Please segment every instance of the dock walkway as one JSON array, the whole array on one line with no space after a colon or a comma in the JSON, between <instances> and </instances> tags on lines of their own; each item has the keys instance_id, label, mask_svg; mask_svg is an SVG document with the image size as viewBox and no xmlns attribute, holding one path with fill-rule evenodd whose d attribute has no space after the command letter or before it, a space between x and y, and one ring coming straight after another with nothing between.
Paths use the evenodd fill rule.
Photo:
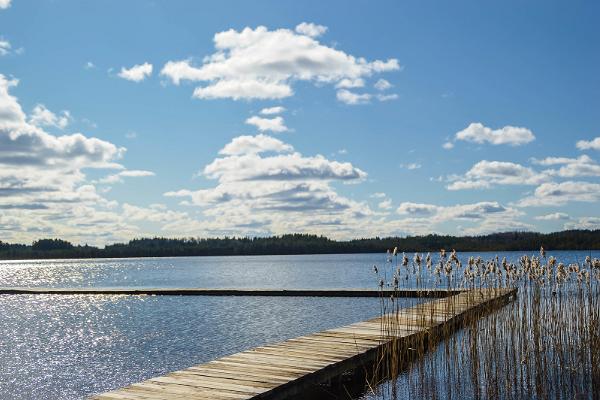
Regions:
<instances>
[{"instance_id":1,"label":"dock walkway","mask_svg":"<svg viewBox=\"0 0 600 400\"><path fill-rule=\"evenodd\" d=\"M131 385L127 387L91 397L97 400L211 399L217 400L268 399L283 399L305 393L321 383L334 379L349 371L364 368L375 360L383 347L393 342L396 348L408 347L411 340L431 333L458 328L462 322L483 309L490 310L508 301L516 293L515 289L477 289L462 292L404 309L400 313L377 318L284 341L280 343L258 347ZM391 320L394 325L393 329L381 328L389 325Z\"/></svg>"},{"instance_id":2,"label":"dock walkway","mask_svg":"<svg viewBox=\"0 0 600 400\"><path fill-rule=\"evenodd\" d=\"M288 297L300 296L305 297L375 297L388 296L393 294L399 297L416 297L439 298L461 293L457 290L421 289L378 290L368 289L266 289L208 288L128 288L51 288L43 287L35 288L13 287L0 287L0 295L34 294L71 295L134 295L179 296L255 296Z\"/></svg>"}]
</instances>

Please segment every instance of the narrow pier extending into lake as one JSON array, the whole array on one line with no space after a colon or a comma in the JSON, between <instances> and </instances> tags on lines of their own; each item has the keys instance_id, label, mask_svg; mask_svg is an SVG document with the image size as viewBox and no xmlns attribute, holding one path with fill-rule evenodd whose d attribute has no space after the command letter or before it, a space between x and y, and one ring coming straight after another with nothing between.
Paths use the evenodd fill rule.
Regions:
<instances>
[{"instance_id":1,"label":"narrow pier extending into lake","mask_svg":"<svg viewBox=\"0 0 600 400\"><path fill-rule=\"evenodd\" d=\"M348 372L368 368L382 354L381 350L393 343L395 349L406 350L417 340L427 340L428 336L440 337L462 326L464 322L484 311L494 310L509 301L516 294L516 289L475 289L456 292L448 296L400 310L400 312L341 327L287 340L276 344L262 346L131 385L127 387L91 397L98 400L120 399L125 400L190 399L238 400L247 399L283 399L308 393L319 385L336 379ZM393 329L386 329L390 322L395 325Z\"/></svg>"},{"instance_id":2,"label":"narrow pier extending into lake","mask_svg":"<svg viewBox=\"0 0 600 400\"><path fill-rule=\"evenodd\" d=\"M458 290L436 290L415 289L383 290L361 289L235 289L185 288L22 288L18 287L6 288L0 288L0 294L45 294L68 295L164 295L187 296L275 296L282 297L291 296L314 297L375 297L388 296L393 294L399 297L412 297L441 298L460 293Z\"/></svg>"}]
</instances>

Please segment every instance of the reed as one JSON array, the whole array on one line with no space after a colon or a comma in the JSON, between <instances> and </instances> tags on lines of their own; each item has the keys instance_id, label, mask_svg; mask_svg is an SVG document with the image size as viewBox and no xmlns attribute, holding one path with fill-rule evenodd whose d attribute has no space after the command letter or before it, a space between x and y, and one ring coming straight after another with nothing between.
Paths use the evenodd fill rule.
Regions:
<instances>
[{"instance_id":1,"label":"reed","mask_svg":"<svg viewBox=\"0 0 600 400\"><path fill-rule=\"evenodd\" d=\"M456 252L441 251L437 256L416 254L411 258L395 249L388 251L384 264L372 267L381 288L398 290L407 287L459 289L477 290L500 288L518 288L515 300L499 309L480 309L470 316L456 333L450 327L440 330L427 330L406 342L395 340L382 348L368 384L372 398L489 399L574 399L600 399L600 259L587 258L576 263L564 264L541 248L539 255L524 255L514 262L496 256L486 261L480 257L471 257L463 263ZM414 318L403 313L396 296L381 296L382 336L390 336L406 328L407 318ZM444 307L453 308L452 301ZM426 323L412 319L411 323Z\"/></svg>"}]
</instances>

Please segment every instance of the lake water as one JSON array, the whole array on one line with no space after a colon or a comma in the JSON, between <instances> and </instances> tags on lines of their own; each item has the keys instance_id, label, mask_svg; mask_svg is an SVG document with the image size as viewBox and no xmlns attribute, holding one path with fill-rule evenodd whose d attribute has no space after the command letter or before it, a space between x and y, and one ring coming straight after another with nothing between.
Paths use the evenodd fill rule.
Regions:
<instances>
[{"instance_id":1,"label":"lake water","mask_svg":"<svg viewBox=\"0 0 600 400\"><path fill-rule=\"evenodd\" d=\"M370 318L379 315L378 299L350 298L122 296L82 295L65 296L47 295L0 295L0 399L78 399L90 394L104 391L253 347ZM168 287L237 288L377 288L377 283L372 270L373 264L385 271L385 255L379 254L160 258L148 259L12 261L0 262L0 287ZM600 252L550 252L564 262L582 261L586 255L600 258ZM523 253L497 253L514 261ZM417 299L404 299L406 306L416 303ZM471 254L465 253L460 256L465 259ZM494 254L481 254L486 258Z\"/></svg>"}]
</instances>

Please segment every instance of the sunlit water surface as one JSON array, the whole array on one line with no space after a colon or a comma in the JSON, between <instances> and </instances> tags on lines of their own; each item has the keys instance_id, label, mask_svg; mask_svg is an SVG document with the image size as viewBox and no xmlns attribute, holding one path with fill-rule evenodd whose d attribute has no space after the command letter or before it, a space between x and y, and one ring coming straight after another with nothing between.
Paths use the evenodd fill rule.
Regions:
<instances>
[{"instance_id":1,"label":"sunlit water surface","mask_svg":"<svg viewBox=\"0 0 600 400\"><path fill-rule=\"evenodd\" d=\"M352 298L120 296L85 295L0 295L0 399L77 399L246 349L370 318L379 314L378 299ZM358 254L354 255L329 255L167 258L141 259L19 261L0 262L0 287L170 287L239 288L377 288L377 282L372 271L373 264L384 270L385 254ZM581 261L587 254L599 258L600 252L557 252L553 254L565 262ZM497 253L514 260L523 253ZM416 299L405 299L405 305L415 304ZM414 286L414 282L404 282L405 286ZM460 256L466 258L471 254L465 253ZM425 284L435 284L433 279Z\"/></svg>"}]
</instances>

